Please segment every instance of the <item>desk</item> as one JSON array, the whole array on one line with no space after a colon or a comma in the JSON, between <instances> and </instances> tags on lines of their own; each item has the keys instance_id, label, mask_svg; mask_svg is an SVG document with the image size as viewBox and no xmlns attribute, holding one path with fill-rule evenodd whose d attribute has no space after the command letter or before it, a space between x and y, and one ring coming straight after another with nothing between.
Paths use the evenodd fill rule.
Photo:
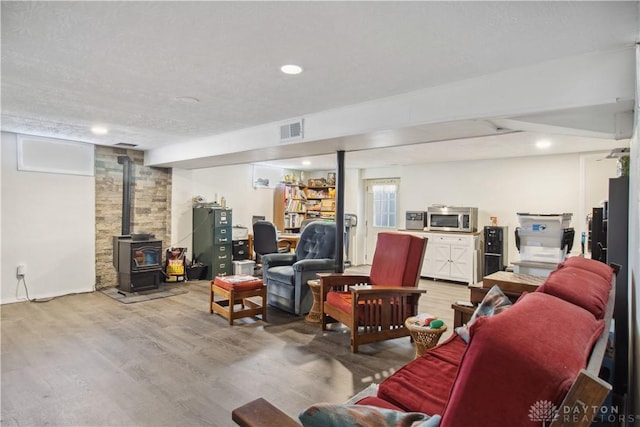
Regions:
<instances>
[{"instance_id":1,"label":"desk","mask_svg":"<svg viewBox=\"0 0 640 427\"><path fill-rule=\"evenodd\" d=\"M294 251L300 239L300 233L278 233L278 241L286 241L290 243L290 249ZM255 260L255 253L253 243L254 239L252 234L248 234L249 259Z\"/></svg>"},{"instance_id":2,"label":"desk","mask_svg":"<svg viewBox=\"0 0 640 427\"><path fill-rule=\"evenodd\" d=\"M279 233L278 236L278 241L282 241L284 240L290 243L292 251L293 249L294 251L300 239L300 233Z\"/></svg>"}]
</instances>

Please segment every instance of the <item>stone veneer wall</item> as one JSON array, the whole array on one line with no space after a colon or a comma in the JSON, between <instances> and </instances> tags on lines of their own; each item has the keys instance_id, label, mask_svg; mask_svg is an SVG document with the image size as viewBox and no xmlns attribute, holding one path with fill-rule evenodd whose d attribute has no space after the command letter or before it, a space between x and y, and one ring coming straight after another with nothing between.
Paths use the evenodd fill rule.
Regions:
<instances>
[{"instance_id":1,"label":"stone veneer wall","mask_svg":"<svg viewBox=\"0 0 640 427\"><path fill-rule=\"evenodd\" d=\"M171 247L171 235L170 234L172 169L147 167L143 165L144 152L96 145L95 158L96 214L96 289L117 286L117 273L112 263L113 249L113 236L121 234L122 224L123 165L118 164L117 157L125 155L130 157L133 162L132 215L131 232L150 232L163 242L163 248Z\"/></svg>"}]
</instances>

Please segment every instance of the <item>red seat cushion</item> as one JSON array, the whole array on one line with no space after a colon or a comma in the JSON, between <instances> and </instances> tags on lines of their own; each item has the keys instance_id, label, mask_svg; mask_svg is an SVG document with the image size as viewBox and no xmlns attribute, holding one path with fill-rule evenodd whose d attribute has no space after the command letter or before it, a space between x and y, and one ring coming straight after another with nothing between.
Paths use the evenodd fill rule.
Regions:
<instances>
[{"instance_id":1,"label":"red seat cushion","mask_svg":"<svg viewBox=\"0 0 640 427\"><path fill-rule=\"evenodd\" d=\"M580 370L585 367L593 345L603 330L604 321L595 319L591 313L566 301L544 293L537 292L527 294L509 309L495 316L479 318L470 328L470 341L463 357L439 427L484 426L531 427L532 423L528 416L530 408L537 402L546 401L559 405Z\"/></svg>"},{"instance_id":2,"label":"red seat cushion","mask_svg":"<svg viewBox=\"0 0 640 427\"><path fill-rule=\"evenodd\" d=\"M219 276L214 279L214 284L219 287L229 291L233 289L237 291L243 291L257 289L261 288L263 285L263 281L262 279L247 275L233 275L231 276Z\"/></svg>"},{"instance_id":3,"label":"red seat cushion","mask_svg":"<svg viewBox=\"0 0 640 427\"><path fill-rule=\"evenodd\" d=\"M450 339L439 345L426 351L422 356L407 364L381 383L379 387L378 397L406 411L415 412L422 412L429 415L442 414L450 392L461 359L467 345L457 334L453 334Z\"/></svg>"},{"instance_id":4,"label":"red seat cushion","mask_svg":"<svg viewBox=\"0 0 640 427\"><path fill-rule=\"evenodd\" d=\"M346 313L351 313L352 298L350 292L344 292L332 291L327 293L326 298L326 303Z\"/></svg>"},{"instance_id":5,"label":"red seat cushion","mask_svg":"<svg viewBox=\"0 0 640 427\"><path fill-rule=\"evenodd\" d=\"M613 276L613 268L599 261L578 256L577 256L567 258L564 262L559 265L559 268L568 267L575 267L583 269L597 274L604 278L608 282L610 282Z\"/></svg>"},{"instance_id":6,"label":"red seat cushion","mask_svg":"<svg viewBox=\"0 0 640 427\"><path fill-rule=\"evenodd\" d=\"M604 317L606 306L611 288L611 283L598 274L580 268L569 266L565 266L552 272L543 285L538 288L537 291L549 294L565 300L581 307L592 313L596 318L600 319Z\"/></svg>"},{"instance_id":7,"label":"red seat cushion","mask_svg":"<svg viewBox=\"0 0 640 427\"><path fill-rule=\"evenodd\" d=\"M325 304L330 305L346 313L351 313L352 307L352 296L351 292L341 291L332 291L327 293ZM409 314L413 316L413 306L409 304L406 309ZM364 323L364 312L361 310L359 314L359 320ZM362 310L364 309L365 301L359 301ZM395 303L391 299L391 304Z\"/></svg>"}]
</instances>

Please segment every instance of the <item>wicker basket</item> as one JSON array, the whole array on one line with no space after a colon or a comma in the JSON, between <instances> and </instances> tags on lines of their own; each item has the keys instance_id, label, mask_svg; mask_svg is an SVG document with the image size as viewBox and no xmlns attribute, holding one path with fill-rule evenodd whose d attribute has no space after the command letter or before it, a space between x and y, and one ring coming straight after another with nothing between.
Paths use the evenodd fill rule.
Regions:
<instances>
[{"instance_id":1,"label":"wicker basket","mask_svg":"<svg viewBox=\"0 0 640 427\"><path fill-rule=\"evenodd\" d=\"M405 321L405 325L410 332L413 339L416 345L416 358L422 356L426 350L435 346L438 342L443 333L448 329L446 325L436 329L421 325L417 323L417 317L410 317Z\"/></svg>"}]
</instances>

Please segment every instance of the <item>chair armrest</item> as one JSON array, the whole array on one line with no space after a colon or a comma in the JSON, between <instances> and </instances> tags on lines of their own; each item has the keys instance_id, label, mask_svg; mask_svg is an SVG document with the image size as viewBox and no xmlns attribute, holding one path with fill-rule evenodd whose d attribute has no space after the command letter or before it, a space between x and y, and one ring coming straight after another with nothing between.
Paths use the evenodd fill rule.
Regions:
<instances>
[{"instance_id":1,"label":"chair armrest","mask_svg":"<svg viewBox=\"0 0 640 427\"><path fill-rule=\"evenodd\" d=\"M300 260L294 263L293 266L294 271L324 271L331 270L335 271L335 260L326 258L320 259L306 259Z\"/></svg>"},{"instance_id":2,"label":"chair armrest","mask_svg":"<svg viewBox=\"0 0 640 427\"><path fill-rule=\"evenodd\" d=\"M346 285L369 284L370 282L370 276L366 275L354 274L332 273L318 274L318 278L324 283L329 286L342 286Z\"/></svg>"},{"instance_id":3,"label":"chair armrest","mask_svg":"<svg viewBox=\"0 0 640 427\"><path fill-rule=\"evenodd\" d=\"M426 289L420 289L416 287L385 286L379 285L365 285L363 286L349 286L349 290L354 294L364 295L379 294L421 294L426 293Z\"/></svg>"},{"instance_id":4,"label":"chair armrest","mask_svg":"<svg viewBox=\"0 0 640 427\"><path fill-rule=\"evenodd\" d=\"M317 274L320 280L321 290L321 294L323 297L331 290L336 290L347 291L349 286L360 284L368 284L370 281L370 276L366 275L360 275L336 273Z\"/></svg>"},{"instance_id":5,"label":"chair armrest","mask_svg":"<svg viewBox=\"0 0 640 427\"><path fill-rule=\"evenodd\" d=\"M268 426L291 427L299 427L300 424L263 398L259 398L233 410L232 413L232 420L241 427L255 427Z\"/></svg>"},{"instance_id":6,"label":"chair armrest","mask_svg":"<svg viewBox=\"0 0 640 427\"><path fill-rule=\"evenodd\" d=\"M292 265L296 262L296 258L295 254L287 253L276 253L272 254L267 254L262 256L263 269L267 269L271 267L280 266Z\"/></svg>"},{"instance_id":7,"label":"chair armrest","mask_svg":"<svg viewBox=\"0 0 640 427\"><path fill-rule=\"evenodd\" d=\"M278 246L278 252L281 253L287 253L291 252L292 242L286 239L279 239L277 240Z\"/></svg>"}]
</instances>

